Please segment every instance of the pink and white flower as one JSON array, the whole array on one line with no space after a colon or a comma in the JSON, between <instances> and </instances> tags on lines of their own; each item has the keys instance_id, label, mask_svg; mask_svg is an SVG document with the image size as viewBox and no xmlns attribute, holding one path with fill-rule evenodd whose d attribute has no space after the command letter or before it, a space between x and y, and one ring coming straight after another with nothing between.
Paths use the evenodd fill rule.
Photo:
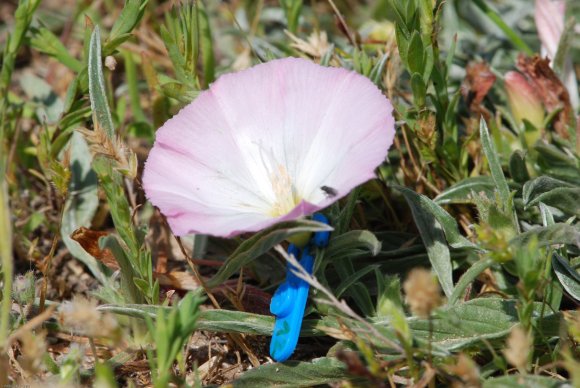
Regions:
<instances>
[{"instance_id":1,"label":"pink and white flower","mask_svg":"<svg viewBox=\"0 0 580 388\"><path fill-rule=\"evenodd\" d=\"M384 161L395 134L391 103L370 80L354 72L339 68L322 67L304 59L288 58L264 63L236 73L224 75L157 131L156 141L145 165L143 184L147 197L166 217L174 233L178 235L197 233L229 237L245 232L257 231L282 221L297 219L324 208L347 194L356 186L373 178L375 168Z\"/></svg>"}]
</instances>

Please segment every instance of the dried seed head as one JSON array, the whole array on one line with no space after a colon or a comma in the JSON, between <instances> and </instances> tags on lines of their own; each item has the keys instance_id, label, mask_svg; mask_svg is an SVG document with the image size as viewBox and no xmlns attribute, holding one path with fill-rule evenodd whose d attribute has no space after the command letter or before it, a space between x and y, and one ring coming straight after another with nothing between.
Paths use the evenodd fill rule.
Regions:
<instances>
[{"instance_id":1,"label":"dried seed head","mask_svg":"<svg viewBox=\"0 0 580 388\"><path fill-rule=\"evenodd\" d=\"M307 41L304 40L297 37L289 31L284 32L289 36L293 43L290 45L294 48L304 53L309 55L314 58L322 58L327 52L330 47L327 35L325 31L319 32L315 31L310 34Z\"/></svg>"},{"instance_id":2,"label":"dried seed head","mask_svg":"<svg viewBox=\"0 0 580 388\"><path fill-rule=\"evenodd\" d=\"M529 355L532 344L532 337L530 333L525 331L521 326L515 326L512 330L506 342L506 347L503 352L506 359L510 364L517 368L519 372L523 374L526 373Z\"/></svg>"},{"instance_id":3,"label":"dried seed head","mask_svg":"<svg viewBox=\"0 0 580 388\"><path fill-rule=\"evenodd\" d=\"M479 369L474 361L469 357L463 353L460 353L457 359L457 363L453 365L447 367L448 372L460 378L462 382L454 381L452 385L453 387L462 388L475 388L481 386Z\"/></svg>"},{"instance_id":4,"label":"dried seed head","mask_svg":"<svg viewBox=\"0 0 580 388\"><path fill-rule=\"evenodd\" d=\"M429 317L432 311L436 308L441 305L443 301L439 284L435 276L428 269L418 268L411 271L403 285L403 288L406 295L406 301L412 313L417 316L423 318Z\"/></svg>"},{"instance_id":5,"label":"dried seed head","mask_svg":"<svg viewBox=\"0 0 580 388\"><path fill-rule=\"evenodd\" d=\"M91 153L95 156L101 156L106 158L115 162L114 168L130 178L135 178L137 171L137 158L134 152L127 148L120 137L115 138L111 138L101 126L96 124L93 130L82 128L77 129L85 138L89 146Z\"/></svg>"},{"instance_id":6,"label":"dried seed head","mask_svg":"<svg viewBox=\"0 0 580 388\"><path fill-rule=\"evenodd\" d=\"M59 309L59 324L77 334L93 337L117 337L119 333L119 327L117 322L111 314L103 313L97 310L97 301L91 300L76 295L71 302L64 302Z\"/></svg>"},{"instance_id":7,"label":"dried seed head","mask_svg":"<svg viewBox=\"0 0 580 388\"><path fill-rule=\"evenodd\" d=\"M20 338L21 344L21 352L22 354L18 361L26 373L33 375L41 371L43 362L43 357L46 351L46 344L45 342L46 332L41 332L34 334L30 331L25 331Z\"/></svg>"}]
</instances>

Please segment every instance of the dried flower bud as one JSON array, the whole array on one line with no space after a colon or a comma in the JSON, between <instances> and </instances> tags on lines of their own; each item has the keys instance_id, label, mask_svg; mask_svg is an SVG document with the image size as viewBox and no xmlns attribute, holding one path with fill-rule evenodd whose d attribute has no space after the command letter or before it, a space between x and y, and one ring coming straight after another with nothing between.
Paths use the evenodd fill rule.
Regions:
<instances>
[{"instance_id":1,"label":"dried flower bud","mask_svg":"<svg viewBox=\"0 0 580 388\"><path fill-rule=\"evenodd\" d=\"M114 71L116 67L117 63L115 58L112 56L106 56L104 64L109 70Z\"/></svg>"},{"instance_id":2,"label":"dried flower bud","mask_svg":"<svg viewBox=\"0 0 580 388\"><path fill-rule=\"evenodd\" d=\"M536 129L542 129L544 120L545 112L542 102L536 91L530 82L520 73L513 71L509 71L505 76L504 80L508 98L508 102L513 116L517 124L521 126L524 119L531 123ZM526 137L527 144L533 144L530 140L536 140L539 136L539 131L529 139Z\"/></svg>"},{"instance_id":3,"label":"dried flower bud","mask_svg":"<svg viewBox=\"0 0 580 388\"><path fill-rule=\"evenodd\" d=\"M94 300L89 300L83 297L75 296L71 302L64 302L59 309L59 323L64 327L78 334L93 337L117 337L119 333L119 327L117 322L111 314L102 313L97 310L97 302Z\"/></svg>"},{"instance_id":4,"label":"dried flower bud","mask_svg":"<svg viewBox=\"0 0 580 388\"><path fill-rule=\"evenodd\" d=\"M412 313L417 316L423 318L428 318L434 309L441 305L443 301L439 284L435 276L428 269L418 268L411 271L403 285L403 288L406 295L406 301Z\"/></svg>"},{"instance_id":5,"label":"dried flower bud","mask_svg":"<svg viewBox=\"0 0 580 388\"><path fill-rule=\"evenodd\" d=\"M523 374L526 373L529 355L532 344L532 338L531 334L527 332L520 326L515 326L512 330L506 342L506 347L503 352L508 362L512 365L517 368L519 372Z\"/></svg>"}]
</instances>

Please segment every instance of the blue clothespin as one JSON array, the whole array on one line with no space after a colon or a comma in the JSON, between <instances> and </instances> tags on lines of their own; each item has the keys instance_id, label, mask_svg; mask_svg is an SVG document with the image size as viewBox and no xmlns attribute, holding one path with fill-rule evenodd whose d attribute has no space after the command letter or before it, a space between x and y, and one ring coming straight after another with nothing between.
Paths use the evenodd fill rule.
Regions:
<instances>
[{"instance_id":1,"label":"blue clothespin","mask_svg":"<svg viewBox=\"0 0 580 388\"><path fill-rule=\"evenodd\" d=\"M295 350L299 337L309 291L309 284L295 275L291 270L295 267L288 263L286 278L285 282L280 285L271 299L270 310L276 317L273 333L270 345L270 354L273 359L279 362L287 360ZM316 232L305 247L301 250L292 243L288 248L288 253L299 259L299 263L308 273L312 274L314 263L314 258L311 254L311 249L317 247L326 247L328 243L330 232ZM313 215L314 220L328 224L328 219L323 215L318 213Z\"/></svg>"}]
</instances>

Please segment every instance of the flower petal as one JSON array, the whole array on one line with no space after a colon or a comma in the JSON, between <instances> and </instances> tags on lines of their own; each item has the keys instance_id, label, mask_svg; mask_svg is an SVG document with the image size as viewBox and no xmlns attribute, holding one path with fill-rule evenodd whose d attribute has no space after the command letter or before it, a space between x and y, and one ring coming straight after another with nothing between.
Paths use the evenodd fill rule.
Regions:
<instances>
[{"instance_id":1,"label":"flower petal","mask_svg":"<svg viewBox=\"0 0 580 388\"><path fill-rule=\"evenodd\" d=\"M535 5L535 11L534 15L539 37L541 41L543 51L553 60L556 54L560 39L564 29L565 10L566 2L563 0L536 0Z\"/></svg>"},{"instance_id":2,"label":"flower petal","mask_svg":"<svg viewBox=\"0 0 580 388\"><path fill-rule=\"evenodd\" d=\"M246 231L255 231L283 220L299 218L327 206L346 194L353 188L374 176L374 170L384 159L394 137L394 123L391 104L369 80L358 74L342 69L323 67L302 59L289 58L273 61L236 73L222 76L194 101L161 127L145 167L143 182L146 195L166 216L174 232L179 235L195 232L220 236L230 236ZM323 185L331 188L332 194L322 189Z\"/></svg>"}]
</instances>

